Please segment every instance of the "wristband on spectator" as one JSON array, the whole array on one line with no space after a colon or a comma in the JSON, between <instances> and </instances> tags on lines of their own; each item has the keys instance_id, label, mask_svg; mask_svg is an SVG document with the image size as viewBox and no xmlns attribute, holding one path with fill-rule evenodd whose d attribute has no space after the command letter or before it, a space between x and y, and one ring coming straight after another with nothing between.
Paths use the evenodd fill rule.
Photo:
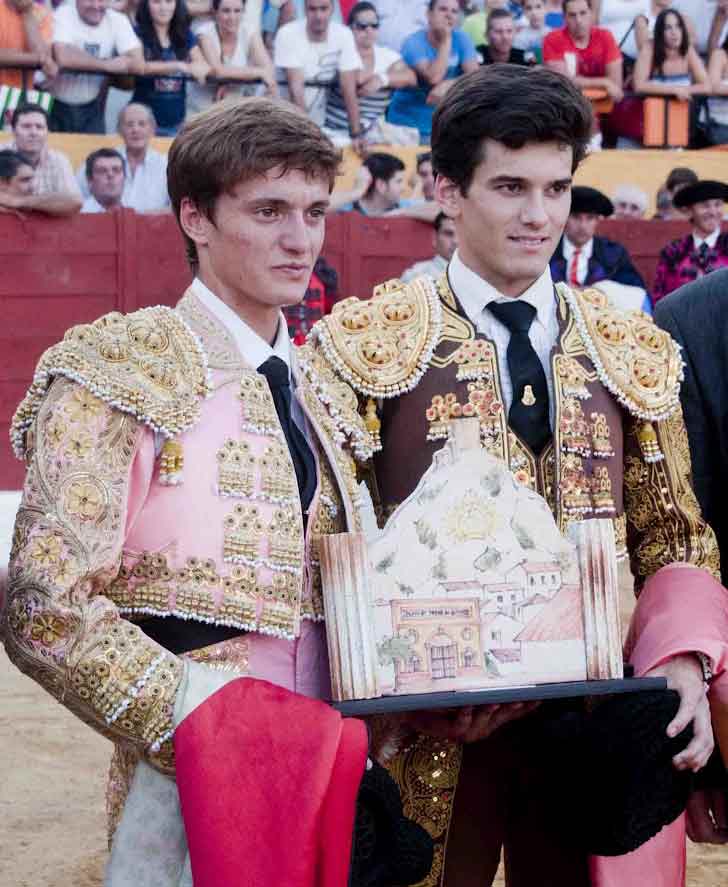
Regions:
<instances>
[{"instance_id":1,"label":"wristband on spectator","mask_svg":"<svg viewBox=\"0 0 728 887\"><path fill-rule=\"evenodd\" d=\"M388 72L384 72L377 75L382 82L382 88L387 90L390 86L390 82Z\"/></svg>"},{"instance_id":2,"label":"wristband on spectator","mask_svg":"<svg viewBox=\"0 0 728 887\"><path fill-rule=\"evenodd\" d=\"M351 129L349 131L349 135L351 139L355 139L361 137L363 131L359 130L355 131Z\"/></svg>"}]
</instances>

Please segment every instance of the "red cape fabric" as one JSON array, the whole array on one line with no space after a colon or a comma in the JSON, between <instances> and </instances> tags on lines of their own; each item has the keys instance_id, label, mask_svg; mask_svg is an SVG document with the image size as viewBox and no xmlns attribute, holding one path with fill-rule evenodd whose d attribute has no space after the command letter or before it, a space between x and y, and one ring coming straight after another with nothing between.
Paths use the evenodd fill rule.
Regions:
<instances>
[{"instance_id":1,"label":"red cape fabric","mask_svg":"<svg viewBox=\"0 0 728 887\"><path fill-rule=\"evenodd\" d=\"M343 719L332 707L261 680L243 678L229 683L192 712L175 731L176 776L190 854L195 887L265 887L278 884L287 887L345 887L348 877L356 797L366 761L368 742L366 727L359 720Z\"/></svg>"}]
</instances>

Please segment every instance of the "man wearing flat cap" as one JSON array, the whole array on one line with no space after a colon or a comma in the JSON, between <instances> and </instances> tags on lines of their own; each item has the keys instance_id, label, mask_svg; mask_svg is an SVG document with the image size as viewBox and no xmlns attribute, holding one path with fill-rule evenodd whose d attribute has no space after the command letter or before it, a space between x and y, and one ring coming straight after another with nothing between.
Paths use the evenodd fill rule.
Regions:
<instances>
[{"instance_id":1,"label":"man wearing flat cap","mask_svg":"<svg viewBox=\"0 0 728 887\"><path fill-rule=\"evenodd\" d=\"M550 261L551 274L554 282L564 281L574 287L584 288L606 281L641 290L635 307L649 307L645 283L633 264L627 251L621 244L595 234L598 225L601 220L612 215L614 211L613 203L600 191L591 187L575 186L572 190L571 210L563 235Z\"/></svg>"},{"instance_id":2,"label":"man wearing flat cap","mask_svg":"<svg viewBox=\"0 0 728 887\"><path fill-rule=\"evenodd\" d=\"M661 252L652 293L653 305L669 293L721 267L728 267L728 232L721 232L724 209L724 205L728 200L728 184L710 180L701 180L680 190L673 199L674 206L686 210L693 230L684 237L671 241Z\"/></svg>"}]
</instances>

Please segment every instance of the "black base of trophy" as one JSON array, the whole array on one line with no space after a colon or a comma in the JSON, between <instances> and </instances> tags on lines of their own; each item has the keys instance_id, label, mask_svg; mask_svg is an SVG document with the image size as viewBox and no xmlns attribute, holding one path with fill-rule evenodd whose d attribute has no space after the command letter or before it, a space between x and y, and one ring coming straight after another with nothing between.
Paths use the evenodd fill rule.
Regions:
<instances>
[{"instance_id":1,"label":"black base of trophy","mask_svg":"<svg viewBox=\"0 0 728 887\"><path fill-rule=\"evenodd\" d=\"M642 691L664 690L667 685L666 678L644 678L626 677L622 679L612 679L549 683L534 685L506 687L468 691L454 691L420 694L384 696L370 699L361 699L332 702L333 707L346 716L364 716L386 713L397 713L410 711L455 708L474 705L496 704L630 693Z\"/></svg>"}]
</instances>

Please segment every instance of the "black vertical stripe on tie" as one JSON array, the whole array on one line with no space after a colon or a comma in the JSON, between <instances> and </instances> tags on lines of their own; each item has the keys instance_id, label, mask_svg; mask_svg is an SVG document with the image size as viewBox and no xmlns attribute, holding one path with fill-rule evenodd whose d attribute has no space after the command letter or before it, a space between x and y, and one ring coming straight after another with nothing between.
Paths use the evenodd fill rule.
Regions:
<instances>
[{"instance_id":1,"label":"black vertical stripe on tie","mask_svg":"<svg viewBox=\"0 0 728 887\"><path fill-rule=\"evenodd\" d=\"M258 368L258 372L265 376L272 394L275 407L286 441L296 474L302 510L305 516L311 503L316 488L316 473L314 457L304 436L293 420L291 410L291 391L288 367L285 362L276 356L271 356Z\"/></svg>"},{"instance_id":2,"label":"black vertical stripe on tie","mask_svg":"<svg viewBox=\"0 0 728 887\"><path fill-rule=\"evenodd\" d=\"M528 335L531 324L536 314L536 307L517 298L507 303L492 302L486 307L511 332L507 350L507 363L513 391L513 397L508 417L509 426L538 456L551 436L549 417L549 401L548 388L544 369Z\"/></svg>"}]
</instances>

